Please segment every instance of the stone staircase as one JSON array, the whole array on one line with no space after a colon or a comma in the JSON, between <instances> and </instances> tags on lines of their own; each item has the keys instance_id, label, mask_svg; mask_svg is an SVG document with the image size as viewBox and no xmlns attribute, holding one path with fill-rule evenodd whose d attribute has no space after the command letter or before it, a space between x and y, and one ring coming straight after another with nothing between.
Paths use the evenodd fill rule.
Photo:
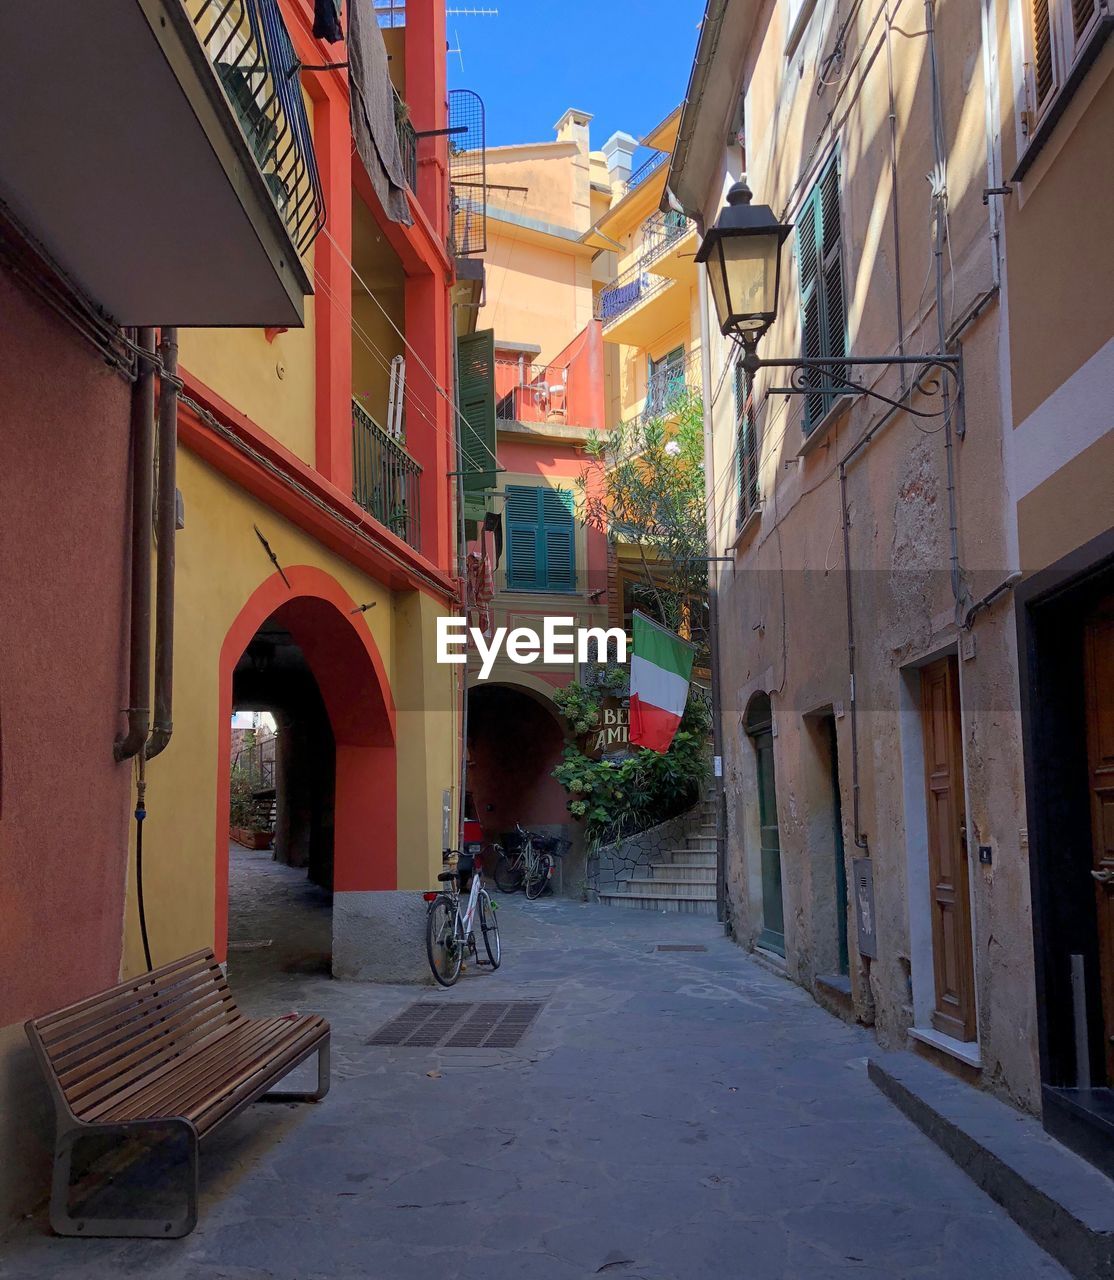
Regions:
<instances>
[{"instance_id":1,"label":"stone staircase","mask_svg":"<svg viewBox=\"0 0 1114 1280\"><path fill-rule=\"evenodd\" d=\"M709 789L702 801L685 815L679 847L663 848L649 860L636 868L632 876L618 881L613 892L600 892L601 904L615 907L716 916L717 838L715 791Z\"/></svg>"}]
</instances>

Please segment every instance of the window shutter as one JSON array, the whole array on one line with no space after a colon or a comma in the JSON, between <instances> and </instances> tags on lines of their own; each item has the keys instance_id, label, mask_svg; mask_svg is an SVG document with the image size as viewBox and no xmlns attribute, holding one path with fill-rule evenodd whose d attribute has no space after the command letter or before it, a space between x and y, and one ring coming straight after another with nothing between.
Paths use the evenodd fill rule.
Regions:
<instances>
[{"instance_id":1,"label":"window shutter","mask_svg":"<svg viewBox=\"0 0 1114 1280\"><path fill-rule=\"evenodd\" d=\"M495 482L495 456L496 448L494 331L486 330L458 338L458 395L461 418L461 456L458 467L464 472L463 485L466 493L493 487Z\"/></svg>"},{"instance_id":2,"label":"window shutter","mask_svg":"<svg viewBox=\"0 0 1114 1280\"><path fill-rule=\"evenodd\" d=\"M751 513L758 504L757 474L758 470L757 442L749 380L740 361L735 367L735 400L737 431L736 435L737 493L737 518L740 525Z\"/></svg>"},{"instance_id":3,"label":"window shutter","mask_svg":"<svg viewBox=\"0 0 1114 1280\"><path fill-rule=\"evenodd\" d=\"M508 588L520 590L539 590L538 521L537 489L523 486L508 486L505 493L504 522L507 540L506 569Z\"/></svg>"},{"instance_id":4,"label":"window shutter","mask_svg":"<svg viewBox=\"0 0 1114 1280\"><path fill-rule=\"evenodd\" d=\"M1036 114L1040 114L1056 87L1056 80L1051 27L1051 0L1031 0L1033 47L1033 72L1036 101Z\"/></svg>"},{"instance_id":5,"label":"window shutter","mask_svg":"<svg viewBox=\"0 0 1114 1280\"><path fill-rule=\"evenodd\" d=\"M576 590L575 553L575 529L571 494L550 489L540 489L544 543L545 569L545 590L571 592Z\"/></svg>"},{"instance_id":6,"label":"window shutter","mask_svg":"<svg viewBox=\"0 0 1114 1280\"><path fill-rule=\"evenodd\" d=\"M1090 26L1093 19L1099 10L1099 0L1071 0L1072 25L1076 48L1078 51L1080 41Z\"/></svg>"},{"instance_id":7,"label":"window shutter","mask_svg":"<svg viewBox=\"0 0 1114 1280\"><path fill-rule=\"evenodd\" d=\"M800 276L802 331L802 355L807 358L838 358L847 354L846 319L842 273L842 233L839 194L838 154L833 154L805 203L798 222L798 252ZM818 390L832 383L831 375L822 369L803 373L803 384L817 389L806 394L803 426L806 434L819 422L834 400L834 394Z\"/></svg>"}]
</instances>

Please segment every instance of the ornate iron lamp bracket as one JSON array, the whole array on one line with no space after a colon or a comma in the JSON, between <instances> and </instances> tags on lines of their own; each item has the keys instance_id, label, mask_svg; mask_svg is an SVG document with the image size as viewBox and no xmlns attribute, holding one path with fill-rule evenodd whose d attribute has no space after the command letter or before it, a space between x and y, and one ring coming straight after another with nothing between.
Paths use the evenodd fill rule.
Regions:
<instances>
[{"instance_id":1,"label":"ornate iron lamp bracket","mask_svg":"<svg viewBox=\"0 0 1114 1280\"><path fill-rule=\"evenodd\" d=\"M963 395L962 356L958 354L846 357L807 357L766 359L758 356L754 344L741 341L744 369L752 375L761 368L789 370L788 385L767 387L766 395L864 395L921 419L940 418L961 410ZM855 375L858 368L894 366L912 370L902 398L895 399L867 386ZM942 406L939 410L914 408L910 402L914 393L940 400Z\"/></svg>"}]
</instances>

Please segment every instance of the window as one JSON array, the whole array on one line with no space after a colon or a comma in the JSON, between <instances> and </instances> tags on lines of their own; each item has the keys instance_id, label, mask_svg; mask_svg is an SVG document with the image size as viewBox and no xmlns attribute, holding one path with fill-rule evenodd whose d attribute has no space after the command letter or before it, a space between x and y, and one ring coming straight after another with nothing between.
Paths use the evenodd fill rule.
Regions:
<instances>
[{"instance_id":1,"label":"window","mask_svg":"<svg viewBox=\"0 0 1114 1280\"><path fill-rule=\"evenodd\" d=\"M648 379L646 405L646 414L651 417L659 415L667 411L675 404L685 388L685 354L683 344L656 361L648 357Z\"/></svg>"},{"instance_id":2,"label":"window","mask_svg":"<svg viewBox=\"0 0 1114 1280\"><path fill-rule=\"evenodd\" d=\"M740 360L734 368L734 396L736 423L737 524L741 525L757 509L759 501L757 433L753 402L753 393L750 380Z\"/></svg>"},{"instance_id":3,"label":"window","mask_svg":"<svg viewBox=\"0 0 1114 1280\"><path fill-rule=\"evenodd\" d=\"M797 220L797 250L801 299L802 355L807 358L843 357L847 351L844 293L842 275L842 246L838 154L834 152L803 205ZM809 434L832 406L839 393L832 389L832 379L826 371L815 370L804 374L805 385L817 388L805 395L804 432Z\"/></svg>"},{"instance_id":4,"label":"window","mask_svg":"<svg viewBox=\"0 0 1114 1280\"><path fill-rule=\"evenodd\" d=\"M1101 0L1025 0L1029 11L1029 61L1026 68L1028 102L1022 118L1023 130L1031 138L1061 90L1066 88L1095 32L1100 25L1105 8Z\"/></svg>"},{"instance_id":5,"label":"window","mask_svg":"<svg viewBox=\"0 0 1114 1280\"><path fill-rule=\"evenodd\" d=\"M575 527L571 493L547 487L508 485L505 492L504 522L507 539L507 590L572 593L576 590Z\"/></svg>"}]
</instances>

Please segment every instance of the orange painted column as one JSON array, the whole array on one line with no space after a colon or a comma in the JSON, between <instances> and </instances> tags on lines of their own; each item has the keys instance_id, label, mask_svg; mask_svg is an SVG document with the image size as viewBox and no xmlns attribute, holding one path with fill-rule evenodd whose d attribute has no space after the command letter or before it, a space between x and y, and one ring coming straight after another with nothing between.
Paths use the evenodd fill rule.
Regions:
<instances>
[{"instance_id":1,"label":"orange painted column","mask_svg":"<svg viewBox=\"0 0 1114 1280\"><path fill-rule=\"evenodd\" d=\"M420 132L445 129L447 122L447 105L446 14L443 0L409 0L407 5L405 50L407 95L415 128ZM419 142L418 198L440 238L446 236L448 220L448 140L446 135L424 139Z\"/></svg>"},{"instance_id":2,"label":"orange painted column","mask_svg":"<svg viewBox=\"0 0 1114 1280\"><path fill-rule=\"evenodd\" d=\"M345 494L352 493L351 397L352 367L351 281L352 225L351 166L352 139L347 100L335 78L314 77L310 87L314 100L314 141L327 211L326 229L315 241L314 259L316 378L316 469Z\"/></svg>"}]
</instances>

